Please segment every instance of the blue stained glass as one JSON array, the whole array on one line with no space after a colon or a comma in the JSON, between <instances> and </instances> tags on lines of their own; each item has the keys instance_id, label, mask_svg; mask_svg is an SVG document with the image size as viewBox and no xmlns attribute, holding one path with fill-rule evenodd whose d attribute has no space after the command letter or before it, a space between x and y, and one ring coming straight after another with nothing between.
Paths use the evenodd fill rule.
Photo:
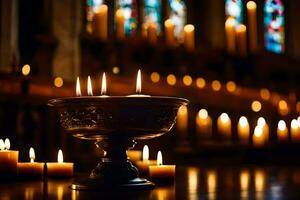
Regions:
<instances>
[{"instance_id":1,"label":"blue stained glass","mask_svg":"<svg viewBox=\"0 0 300 200\"><path fill-rule=\"evenodd\" d=\"M184 1L182 0L169 0L170 12L170 16L169 18L171 19L175 26L175 30L174 30L176 38L182 38L183 34L183 30L184 26L186 23L186 6Z\"/></svg>"},{"instance_id":2,"label":"blue stained glass","mask_svg":"<svg viewBox=\"0 0 300 200\"><path fill-rule=\"evenodd\" d=\"M231 17L235 18L236 24L236 26L238 26L243 23L243 4L242 0L225 0L225 11L226 17Z\"/></svg>"},{"instance_id":3,"label":"blue stained glass","mask_svg":"<svg viewBox=\"0 0 300 200\"><path fill-rule=\"evenodd\" d=\"M264 21L265 33L264 37L265 47L268 51L270 51L274 53L280 53L284 52L285 48L284 42L285 43L284 12L284 6L281 0L267 0L265 1L264 10Z\"/></svg>"},{"instance_id":4,"label":"blue stained glass","mask_svg":"<svg viewBox=\"0 0 300 200\"><path fill-rule=\"evenodd\" d=\"M116 8L118 9L122 9L124 14L125 20L125 32L127 35L135 31L137 27L137 16L138 12L137 5L137 0L117 0L116 3Z\"/></svg>"},{"instance_id":5,"label":"blue stained glass","mask_svg":"<svg viewBox=\"0 0 300 200\"><path fill-rule=\"evenodd\" d=\"M161 30L161 0L144 0L144 23L146 23L153 22L157 24L158 32L162 31Z\"/></svg>"}]
</instances>

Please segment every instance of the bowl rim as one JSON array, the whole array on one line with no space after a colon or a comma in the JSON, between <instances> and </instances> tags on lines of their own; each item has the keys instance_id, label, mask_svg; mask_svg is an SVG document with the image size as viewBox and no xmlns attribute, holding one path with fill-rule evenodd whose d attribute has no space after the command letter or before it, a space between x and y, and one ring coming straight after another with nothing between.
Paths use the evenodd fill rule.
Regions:
<instances>
[{"instance_id":1,"label":"bowl rim","mask_svg":"<svg viewBox=\"0 0 300 200\"><path fill-rule=\"evenodd\" d=\"M179 97L161 96L138 95L120 96L108 96L102 95L104 96L89 96L69 97L65 97L52 99L48 101L47 105L51 107L67 107L68 105L72 105L73 103L77 104L81 104L94 105L99 103L108 104L113 103L133 105L134 104L140 105L141 104L151 104L172 105L185 105L189 104L189 100L184 98Z\"/></svg>"}]
</instances>

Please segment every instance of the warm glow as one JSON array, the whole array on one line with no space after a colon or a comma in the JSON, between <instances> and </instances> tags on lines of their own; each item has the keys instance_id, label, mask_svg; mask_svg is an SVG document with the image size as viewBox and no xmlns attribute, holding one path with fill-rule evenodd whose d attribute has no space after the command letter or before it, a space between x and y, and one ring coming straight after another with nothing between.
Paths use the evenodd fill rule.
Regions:
<instances>
[{"instance_id":1,"label":"warm glow","mask_svg":"<svg viewBox=\"0 0 300 200\"><path fill-rule=\"evenodd\" d=\"M264 127L266 124L266 122L264 118L263 117L259 117L259 119L257 121L257 126Z\"/></svg>"},{"instance_id":2,"label":"warm glow","mask_svg":"<svg viewBox=\"0 0 300 200\"><path fill-rule=\"evenodd\" d=\"M245 25L241 24L237 27L236 31L239 32L246 32L246 28L247 29Z\"/></svg>"},{"instance_id":3,"label":"warm glow","mask_svg":"<svg viewBox=\"0 0 300 200\"><path fill-rule=\"evenodd\" d=\"M196 84L198 88L204 88L206 84L206 83L205 79L201 78L197 78L196 80Z\"/></svg>"},{"instance_id":4,"label":"warm glow","mask_svg":"<svg viewBox=\"0 0 300 200\"><path fill-rule=\"evenodd\" d=\"M226 83L226 89L230 92L234 92L236 90L236 86L235 82L231 81L230 81Z\"/></svg>"},{"instance_id":5,"label":"warm glow","mask_svg":"<svg viewBox=\"0 0 300 200\"><path fill-rule=\"evenodd\" d=\"M286 125L285 121L281 120L278 122L278 128L280 131L284 131L286 129Z\"/></svg>"},{"instance_id":6,"label":"warm glow","mask_svg":"<svg viewBox=\"0 0 300 200\"><path fill-rule=\"evenodd\" d=\"M193 32L195 28L194 29L194 25L190 24L188 24L184 26L184 32Z\"/></svg>"},{"instance_id":7,"label":"warm glow","mask_svg":"<svg viewBox=\"0 0 300 200\"><path fill-rule=\"evenodd\" d=\"M1 138L0 141L0 149L1 151L5 150L5 145L3 140Z\"/></svg>"},{"instance_id":8,"label":"warm glow","mask_svg":"<svg viewBox=\"0 0 300 200\"><path fill-rule=\"evenodd\" d=\"M124 13L122 9L118 9L116 12L116 18L124 18Z\"/></svg>"},{"instance_id":9,"label":"warm glow","mask_svg":"<svg viewBox=\"0 0 300 200\"><path fill-rule=\"evenodd\" d=\"M192 84L192 77L188 75L186 75L183 77L183 81L184 85L189 86Z\"/></svg>"},{"instance_id":10,"label":"warm glow","mask_svg":"<svg viewBox=\"0 0 300 200\"><path fill-rule=\"evenodd\" d=\"M158 151L157 156L157 165L163 165L163 160L161 151Z\"/></svg>"},{"instance_id":11,"label":"warm glow","mask_svg":"<svg viewBox=\"0 0 300 200\"><path fill-rule=\"evenodd\" d=\"M176 83L176 78L174 74L169 74L167 77L167 83L170 85L175 85Z\"/></svg>"},{"instance_id":12,"label":"warm glow","mask_svg":"<svg viewBox=\"0 0 300 200\"><path fill-rule=\"evenodd\" d=\"M196 192L197 192L198 184L198 169L196 168L189 168L188 171L188 185L189 191Z\"/></svg>"},{"instance_id":13,"label":"warm glow","mask_svg":"<svg viewBox=\"0 0 300 200\"><path fill-rule=\"evenodd\" d=\"M206 109L201 109L198 113L199 118L203 119L207 119L208 117L208 113Z\"/></svg>"},{"instance_id":14,"label":"warm glow","mask_svg":"<svg viewBox=\"0 0 300 200\"><path fill-rule=\"evenodd\" d=\"M221 89L221 85L220 81L216 80L215 79L212 83L212 85L211 85L213 90L215 91L219 91Z\"/></svg>"},{"instance_id":15,"label":"warm glow","mask_svg":"<svg viewBox=\"0 0 300 200\"><path fill-rule=\"evenodd\" d=\"M225 23L225 26L228 27L234 27L236 23L234 18L232 17L228 17L228 18Z\"/></svg>"},{"instance_id":16,"label":"warm glow","mask_svg":"<svg viewBox=\"0 0 300 200\"><path fill-rule=\"evenodd\" d=\"M54 79L54 83L55 87L62 87L63 85L63 79L61 77L57 77Z\"/></svg>"},{"instance_id":17,"label":"warm glow","mask_svg":"<svg viewBox=\"0 0 300 200\"><path fill-rule=\"evenodd\" d=\"M4 148L7 150L11 149L10 148L10 141L7 137L4 142Z\"/></svg>"},{"instance_id":18,"label":"warm glow","mask_svg":"<svg viewBox=\"0 0 300 200\"><path fill-rule=\"evenodd\" d=\"M167 19L167 21L166 19L164 23L165 27L170 27L174 26L174 25L171 19Z\"/></svg>"},{"instance_id":19,"label":"warm glow","mask_svg":"<svg viewBox=\"0 0 300 200\"><path fill-rule=\"evenodd\" d=\"M253 1L249 1L249 3L248 1L246 5L247 9L252 10L252 9L256 9L256 3Z\"/></svg>"},{"instance_id":20,"label":"warm glow","mask_svg":"<svg viewBox=\"0 0 300 200\"><path fill-rule=\"evenodd\" d=\"M208 192L214 192L216 191L217 181L217 176L215 172L214 171L211 171L207 172L207 184Z\"/></svg>"},{"instance_id":21,"label":"warm glow","mask_svg":"<svg viewBox=\"0 0 300 200\"><path fill-rule=\"evenodd\" d=\"M240 175L240 184L241 190L247 190L249 189L250 175L248 171L242 171Z\"/></svg>"},{"instance_id":22,"label":"warm glow","mask_svg":"<svg viewBox=\"0 0 300 200\"><path fill-rule=\"evenodd\" d=\"M260 95L262 99L267 100L269 100L271 95L268 89L264 88L263 87L260 91Z\"/></svg>"},{"instance_id":23,"label":"warm glow","mask_svg":"<svg viewBox=\"0 0 300 200\"><path fill-rule=\"evenodd\" d=\"M160 76L158 72L152 72L150 77L152 82L156 83L159 82L160 78Z\"/></svg>"},{"instance_id":24,"label":"warm glow","mask_svg":"<svg viewBox=\"0 0 300 200\"><path fill-rule=\"evenodd\" d=\"M79 77L77 77L76 84L76 96L81 96L81 90L80 85L80 81Z\"/></svg>"},{"instance_id":25,"label":"warm glow","mask_svg":"<svg viewBox=\"0 0 300 200\"><path fill-rule=\"evenodd\" d=\"M120 70L120 68L115 66L115 67L112 68L112 72L115 74L119 74Z\"/></svg>"},{"instance_id":26,"label":"warm glow","mask_svg":"<svg viewBox=\"0 0 300 200\"><path fill-rule=\"evenodd\" d=\"M256 100L252 102L251 107L254 112L259 112L261 110L262 106L260 102Z\"/></svg>"},{"instance_id":27,"label":"warm glow","mask_svg":"<svg viewBox=\"0 0 300 200\"><path fill-rule=\"evenodd\" d=\"M248 121L246 117L245 116L241 116L243 117L240 117L239 121L239 125L242 127L244 127L248 126Z\"/></svg>"},{"instance_id":28,"label":"warm glow","mask_svg":"<svg viewBox=\"0 0 300 200\"><path fill-rule=\"evenodd\" d=\"M32 163L34 163L35 157L35 152L33 148L31 147L29 151L29 156L31 164Z\"/></svg>"},{"instance_id":29,"label":"warm glow","mask_svg":"<svg viewBox=\"0 0 300 200\"><path fill-rule=\"evenodd\" d=\"M88 96L93 96L93 93L91 79L89 75L88 77L87 86L87 90Z\"/></svg>"},{"instance_id":30,"label":"warm glow","mask_svg":"<svg viewBox=\"0 0 300 200\"><path fill-rule=\"evenodd\" d=\"M27 64L23 66L22 69L22 73L25 77L26 76L30 74L30 69L31 71L30 65Z\"/></svg>"},{"instance_id":31,"label":"warm glow","mask_svg":"<svg viewBox=\"0 0 300 200\"><path fill-rule=\"evenodd\" d=\"M57 156L58 163L63 163L63 153L61 149L59 149L58 154L58 158Z\"/></svg>"},{"instance_id":32,"label":"warm glow","mask_svg":"<svg viewBox=\"0 0 300 200\"><path fill-rule=\"evenodd\" d=\"M101 95L106 95L107 90L106 81L106 75L104 71L102 78L101 93Z\"/></svg>"},{"instance_id":33,"label":"warm glow","mask_svg":"<svg viewBox=\"0 0 300 200\"><path fill-rule=\"evenodd\" d=\"M187 110L187 106L183 105L179 107L181 108L178 109L178 115L186 115L188 111Z\"/></svg>"},{"instance_id":34,"label":"warm glow","mask_svg":"<svg viewBox=\"0 0 300 200\"><path fill-rule=\"evenodd\" d=\"M142 85L141 80L141 70L139 69L137 74L136 85L136 92L137 94L141 94L141 90L142 86L141 83Z\"/></svg>"},{"instance_id":35,"label":"warm glow","mask_svg":"<svg viewBox=\"0 0 300 200\"><path fill-rule=\"evenodd\" d=\"M149 159L149 149L148 145L144 145L143 149L142 160L144 161L148 161Z\"/></svg>"},{"instance_id":36,"label":"warm glow","mask_svg":"<svg viewBox=\"0 0 300 200\"><path fill-rule=\"evenodd\" d=\"M300 115L297 119L298 123L299 128L300 126Z\"/></svg>"},{"instance_id":37,"label":"warm glow","mask_svg":"<svg viewBox=\"0 0 300 200\"><path fill-rule=\"evenodd\" d=\"M222 113L220 116L220 118L222 122L222 123L226 123L230 120L228 114L226 113Z\"/></svg>"},{"instance_id":38,"label":"warm glow","mask_svg":"<svg viewBox=\"0 0 300 200\"><path fill-rule=\"evenodd\" d=\"M256 126L254 130L254 136L257 137L262 137L263 133L263 127L259 126Z\"/></svg>"},{"instance_id":39,"label":"warm glow","mask_svg":"<svg viewBox=\"0 0 300 200\"><path fill-rule=\"evenodd\" d=\"M298 121L295 119L294 118L291 122L291 129L298 129L299 125L298 126Z\"/></svg>"},{"instance_id":40,"label":"warm glow","mask_svg":"<svg viewBox=\"0 0 300 200\"><path fill-rule=\"evenodd\" d=\"M260 192L263 191L264 191L265 181L265 176L263 172L264 171L258 170L256 170L255 173L255 190Z\"/></svg>"},{"instance_id":41,"label":"warm glow","mask_svg":"<svg viewBox=\"0 0 300 200\"><path fill-rule=\"evenodd\" d=\"M289 112L289 110L287 102L284 100L280 100L278 104L278 110L281 115L287 115Z\"/></svg>"}]
</instances>

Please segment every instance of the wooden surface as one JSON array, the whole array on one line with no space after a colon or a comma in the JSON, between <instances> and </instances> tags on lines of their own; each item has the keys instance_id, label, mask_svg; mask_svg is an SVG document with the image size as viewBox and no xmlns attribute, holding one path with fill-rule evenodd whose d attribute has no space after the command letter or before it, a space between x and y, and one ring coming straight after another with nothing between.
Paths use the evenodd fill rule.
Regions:
<instances>
[{"instance_id":1,"label":"wooden surface","mask_svg":"<svg viewBox=\"0 0 300 200\"><path fill-rule=\"evenodd\" d=\"M190 166L177 166L176 177L176 181L172 184L162 184L157 182L156 188L152 191L125 193L119 193L115 191L111 193L84 192L71 190L68 187L72 181L71 179L62 179L58 180L52 179L41 181L27 181L11 183L0 183L0 200L21 199L25 199L29 200L36 199L70 199L74 200L81 199L149 199L157 200L182 199L211 199L279 199L300 199L300 168L296 167L254 166L230 166L214 165L208 167Z\"/></svg>"}]
</instances>

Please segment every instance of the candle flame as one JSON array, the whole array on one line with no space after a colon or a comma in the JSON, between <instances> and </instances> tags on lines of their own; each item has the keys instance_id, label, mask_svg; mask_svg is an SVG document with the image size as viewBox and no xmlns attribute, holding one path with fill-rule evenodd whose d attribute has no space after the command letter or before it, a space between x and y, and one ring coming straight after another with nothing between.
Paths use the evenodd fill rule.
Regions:
<instances>
[{"instance_id":1,"label":"candle flame","mask_svg":"<svg viewBox=\"0 0 300 200\"><path fill-rule=\"evenodd\" d=\"M141 94L141 86L142 88L141 81L141 70L139 69L138 71L136 83L136 92L137 94Z\"/></svg>"},{"instance_id":2,"label":"candle flame","mask_svg":"<svg viewBox=\"0 0 300 200\"><path fill-rule=\"evenodd\" d=\"M5 148L5 145L3 140L1 138L0 141L0 149L2 152Z\"/></svg>"},{"instance_id":3,"label":"candle flame","mask_svg":"<svg viewBox=\"0 0 300 200\"><path fill-rule=\"evenodd\" d=\"M76 84L76 96L81 96L81 90L80 85L80 81L79 77L77 77Z\"/></svg>"},{"instance_id":4,"label":"candle flame","mask_svg":"<svg viewBox=\"0 0 300 200\"><path fill-rule=\"evenodd\" d=\"M7 138L6 137L4 144L4 148L7 150L11 149L10 148L10 140Z\"/></svg>"},{"instance_id":5,"label":"candle flame","mask_svg":"<svg viewBox=\"0 0 300 200\"><path fill-rule=\"evenodd\" d=\"M157 156L157 165L163 165L163 160L161 151L158 151Z\"/></svg>"},{"instance_id":6,"label":"candle flame","mask_svg":"<svg viewBox=\"0 0 300 200\"><path fill-rule=\"evenodd\" d=\"M104 71L102 78L101 93L101 95L106 95L107 90L106 79L106 75Z\"/></svg>"},{"instance_id":7,"label":"candle flame","mask_svg":"<svg viewBox=\"0 0 300 200\"><path fill-rule=\"evenodd\" d=\"M264 118L263 117L259 117L258 122L257 120L257 125L263 127L266 125L266 122Z\"/></svg>"},{"instance_id":8,"label":"candle flame","mask_svg":"<svg viewBox=\"0 0 300 200\"><path fill-rule=\"evenodd\" d=\"M144 161L148 161L149 159L149 147L146 145L144 145L143 150L142 160Z\"/></svg>"},{"instance_id":9,"label":"candle flame","mask_svg":"<svg viewBox=\"0 0 300 200\"><path fill-rule=\"evenodd\" d=\"M285 121L281 120L278 122L278 129L282 131L284 131L286 129L286 125Z\"/></svg>"},{"instance_id":10,"label":"candle flame","mask_svg":"<svg viewBox=\"0 0 300 200\"><path fill-rule=\"evenodd\" d=\"M254 135L257 137L261 137L263 134L263 128L260 126L256 126L254 130Z\"/></svg>"},{"instance_id":11,"label":"candle flame","mask_svg":"<svg viewBox=\"0 0 300 200\"><path fill-rule=\"evenodd\" d=\"M58 158L58 163L63 163L63 153L61 149L59 149L58 154L57 160Z\"/></svg>"},{"instance_id":12,"label":"candle flame","mask_svg":"<svg viewBox=\"0 0 300 200\"><path fill-rule=\"evenodd\" d=\"M93 93L91 79L89 75L88 77L87 86L87 90L88 96L93 96Z\"/></svg>"},{"instance_id":13,"label":"candle flame","mask_svg":"<svg viewBox=\"0 0 300 200\"><path fill-rule=\"evenodd\" d=\"M34 163L35 157L35 152L33 148L31 147L29 151L29 156L31 164L32 163Z\"/></svg>"},{"instance_id":14,"label":"candle flame","mask_svg":"<svg viewBox=\"0 0 300 200\"><path fill-rule=\"evenodd\" d=\"M230 120L228 114L226 113L222 113L220 117L222 122L225 123L226 123Z\"/></svg>"},{"instance_id":15,"label":"candle flame","mask_svg":"<svg viewBox=\"0 0 300 200\"><path fill-rule=\"evenodd\" d=\"M245 127L248 126L248 121L246 117L244 116L242 116L241 118L240 116L239 123L241 127Z\"/></svg>"}]
</instances>

